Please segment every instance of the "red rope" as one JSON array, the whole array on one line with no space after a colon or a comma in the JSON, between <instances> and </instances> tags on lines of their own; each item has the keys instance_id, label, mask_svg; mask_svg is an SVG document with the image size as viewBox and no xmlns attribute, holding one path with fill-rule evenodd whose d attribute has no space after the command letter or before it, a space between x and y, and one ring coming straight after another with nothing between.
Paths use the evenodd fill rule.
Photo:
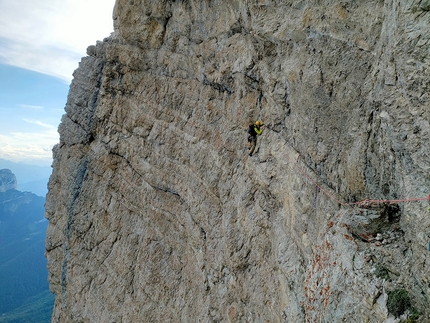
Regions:
<instances>
[{"instance_id":1,"label":"red rope","mask_svg":"<svg viewBox=\"0 0 430 323\"><path fill-rule=\"evenodd\" d=\"M319 185L305 172L299 167L297 163L299 160L300 154L298 157L296 162L294 162L285 154L286 157L302 174L303 175L307 178L325 194L333 200L337 202L339 204L344 206L348 206L348 204L340 201L335 197L328 192Z\"/></svg>"},{"instance_id":2,"label":"red rope","mask_svg":"<svg viewBox=\"0 0 430 323\"><path fill-rule=\"evenodd\" d=\"M389 204L396 203L402 203L420 201L425 201L430 200L430 194L428 197L422 198L410 198L394 200L386 200L380 199L382 200L376 200L368 199L362 200L358 202L352 203L348 203L348 205L365 205L378 204L382 204L391 203Z\"/></svg>"},{"instance_id":3,"label":"red rope","mask_svg":"<svg viewBox=\"0 0 430 323\"><path fill-rule=\"evenodd\" d=\"M310 181L322 191L326 195L333 200L339 204L343 206L366 206L374 204L401 203L421 201L430 201L430 194L424 198L410 198L393 200L383 199L378 200L374 199L367 199L352 203L347 203L339 201L339 200L319 185L304 171L298 166L298 162L301 155L298 155L296 162L292 161L286 153L285 155L289 162L291 163Z\"/></svg>"}]
</instances>

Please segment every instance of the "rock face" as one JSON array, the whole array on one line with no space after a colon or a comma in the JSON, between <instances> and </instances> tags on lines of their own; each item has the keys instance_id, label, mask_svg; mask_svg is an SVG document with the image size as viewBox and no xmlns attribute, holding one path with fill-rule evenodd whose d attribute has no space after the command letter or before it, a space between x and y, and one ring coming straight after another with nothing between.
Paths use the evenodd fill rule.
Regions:
<instances>
[{"instance_id":1,"label":"rock face","mask_svg":"<svg viewBox=\"0 0 430 323\"><path fill-rule=\"evenodd\" d=\"M60 129L60 142L54 149L54 168L45 209L49 224L46 243L50 286L56 297L53 322L396 322L395 317L419 317L417 323L430 321L430 253L427 249L430 231L427 196L430 192L430 132L429 75L430 15L425 1L334 1L259 1L255 0L183 1L117 0L113 15L115 31L109 38L90 47L75 73ZM258 140L256 154L248 157L245 128L258 118L266 124L266 130ZM414 202L372 202L353 204L365 199L401 200L418 197Z\"/></svg>"},{"instance_id":2,"label":"rock face","mask_svg":"<svg viewBox=\"0 0 430 323\"><path fill-rule=\"evenodd\" d=\"M5 192L9 190L16 190L17 186L17 182L16 177L9 169L1 169L0 172L0 191L1 193Z\"/></svg>"}]
</instances>

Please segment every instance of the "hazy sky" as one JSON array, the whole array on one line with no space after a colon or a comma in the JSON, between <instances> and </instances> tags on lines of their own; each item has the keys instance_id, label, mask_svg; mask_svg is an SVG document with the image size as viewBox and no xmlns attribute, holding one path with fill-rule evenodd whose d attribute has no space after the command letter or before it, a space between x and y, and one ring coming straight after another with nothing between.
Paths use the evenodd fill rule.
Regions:
<instances>
[{"instance_id":1,"label":"hazy sky","mask_svg":"<svg viewBox=\"0 0 430 323\"><path fill-rule=\"evenodd\" d=\"M0 0L0 158L42 165L51 165L52 146L58 142L57 128L62 116L73 71L77 68L81 57L86 56L86 48L109 36L113 30L112 13L115 0Z\"/></svg>"}]
</instances>

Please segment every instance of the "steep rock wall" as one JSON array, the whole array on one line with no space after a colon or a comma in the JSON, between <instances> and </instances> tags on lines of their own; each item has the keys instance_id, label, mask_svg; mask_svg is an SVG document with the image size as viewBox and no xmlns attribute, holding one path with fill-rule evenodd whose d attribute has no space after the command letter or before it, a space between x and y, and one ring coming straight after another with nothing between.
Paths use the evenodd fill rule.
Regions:
<instances>
[{"instance_id":1,"label":"steep rock wall","mask_svg":"<svg viewBox=\"0 0 430 323\"><path fill-rule=\"evenodd\" d=\"M117 0L114 12L114 34L89 48L74 76L60 129L60 143L54 149L54 170L50 180L46 206L49 225L46 243L51 290L57 295L52 322L392 322L405 311L388 296L395 290L406 291L411 304L406 310L420 312L420 321L428 322L430 289L427 244L430 227L427 201L391 204L347 205L364 199L424 198L430 193L429 130L429 12L425 1L230 1L148 1ZM259 139L255 156L248 157L245 128L259 117L268 127Z\"/></svg>"}]
</instances>

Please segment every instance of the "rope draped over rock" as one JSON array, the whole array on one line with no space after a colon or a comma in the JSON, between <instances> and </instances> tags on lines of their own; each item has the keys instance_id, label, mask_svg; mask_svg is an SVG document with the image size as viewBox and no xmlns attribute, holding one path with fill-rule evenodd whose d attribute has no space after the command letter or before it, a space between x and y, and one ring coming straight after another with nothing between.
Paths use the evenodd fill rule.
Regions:
<instances>
[{"instance_id":1,"label":"rope draped over rock","mask_svg":"<svg viewBox=\"0 0 430 323\"><path fill-rule=\"evenodd\" d=\"M294 162L285 152L286 159L305 177L314 185L324 194L332 200L338 203L339 205L347 207L361 207L365 208L377 204L393 204L413 202L426 201L430 201L430 194L426 197L415 197L400 199L364 199L357 202L343 202L341 201L322 187L308 174L302 169L298 165L300 157L300 153L297 158Z\"/></svg>"}]
</instances>

